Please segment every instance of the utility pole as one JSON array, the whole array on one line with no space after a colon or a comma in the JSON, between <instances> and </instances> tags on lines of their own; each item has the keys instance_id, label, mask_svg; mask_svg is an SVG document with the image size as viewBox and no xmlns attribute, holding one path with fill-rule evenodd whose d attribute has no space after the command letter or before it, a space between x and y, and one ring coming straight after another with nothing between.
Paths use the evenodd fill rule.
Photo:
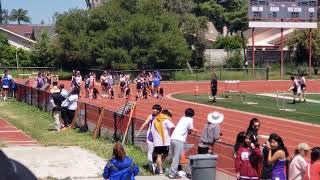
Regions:
<instances>
[{"instance_id":1,"label":"utility pole","mask_svg":"<svg viewBox=\"0 0 320 180\"><path fill-rule=\"evenodd\" d=\"M2 7L1 0L0 1L0 23L1 25L3 20L3 16Z\"/></svg>"}]
</instances>

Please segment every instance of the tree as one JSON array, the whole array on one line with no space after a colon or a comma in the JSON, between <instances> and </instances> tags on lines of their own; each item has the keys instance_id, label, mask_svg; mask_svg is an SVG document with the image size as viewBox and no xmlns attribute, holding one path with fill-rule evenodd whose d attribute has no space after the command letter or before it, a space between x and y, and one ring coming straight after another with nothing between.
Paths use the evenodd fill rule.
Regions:
<instances>
[{"instance_id":1,"label":"tree","mask_svg":"<svg viewBox=\"0 0 320 180\"><path fill-rule=\"evenodd\" d=\"M20 8L18 9L13 9L10 14L10 20L13 21L17 21L20 26L21 22L30 23L31 23L31 19L28 15L27 17L28 11L29 10L25 10Z\"/></svg>"},{"instance_id":2,"label":"tree","mask_svg":"<svg viewBox=\"0 0 320 180\"><path fill-rule=\"evenodd\" d=\"M122 1L110 0L98 7L88 10L72 10L59 16L56 23L56 29L59 36L54 49L54 55L62 62L70 68L75 66L82 67L93 67L117 70L128 69L144 69L167 68L186 68L193 51L189 43L188 36L197 36L200 23L197 17L189 18L190 13L186 12L183 16L165 8L162 0L156 0L152 1L146 0L138 0Z\"/></svg>"},{"instance_id":3,"label":"tree","mask_svg":"<svg viewBox=\"0 0 320 180\"><path fill-rule=\"evenodd\" d=\"M43 66L48 67L53 67L55 63L52 51L51 52L50 42L50 38L48 34L48 32L44 31L46 32L42 32L39 40L38 40L36 45L32 52L32 58L31 56L32 61L32 65L35 66L39 67Z\"/></svg>"},{"instance_id":4,"label":"tree","mask_svg":"<svg viewBox=\"0 0 320 180\"><path fill-rule=\"evenodd\" d=\"M288 45L291 50L294 50L294 61L295 65L304 65L308 64L309 54L309 37L308 39L309 34L308 30L295 30L294 32L287 40ZM320 31L319 29L315 29L313 30L312 31L312 39L311 43L312 47L312 66L316 68L316 69L320 68Z\"/></svg>"}]
</instances>

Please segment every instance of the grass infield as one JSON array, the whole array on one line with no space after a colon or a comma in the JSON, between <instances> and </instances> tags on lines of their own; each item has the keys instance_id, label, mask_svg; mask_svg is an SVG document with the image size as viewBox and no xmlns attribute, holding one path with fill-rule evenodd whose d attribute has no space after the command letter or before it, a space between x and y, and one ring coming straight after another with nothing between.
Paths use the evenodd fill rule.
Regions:
<instances>
[{"instance_id":1,"label":"grass infield","mask_svg":"<svg viewBox=\"0 0 320 180\"><path fill-rule=\"evenodd\" d=\"M277 99L275 98L262 96L258 95L250 94L247 95L247 102L259 103L257 104L245 104L241 100L239 95L229 95L229 97L224 99L218 99L217 102L210 102L207 94L203 94L197 97L191 94L177 94L172 96L178 99L204 104L221 107L225 108L238 110L246 112L249 112L283 118L311 123L320 124L320 112L319 110L320 104L308 102L304 102L293 104L291 99L286 100L280 99L277 106ZM284 111L279 109L295 110L293 111ZM217 97L226 97L223 94ZM311 98L309 95L307 98Z\"/></svg>"},{"instance_id":2,"label":"grass infield","mask_svg":"<svg viewBox=\"0 0 320 180\"><path fill-rule=\"evenodd\" d=\"M74 129L65 130L59 133L55 131L53 125L54 121L50 113L43 112L36 108L23 103L12 100L13 101L0 101L0 114L1 118L5 119L15 126L23 131L30 136L38 141L41 145L46 146L78 146L82 148L87 149L95 153L99 156L105 159L110 159L112 154L113 142L109 139L98 138L96 141L93 141L91 132L83 133L78 133L78 130ZM125 148L127 154L134 159L135 163L139 165L140 171L140 175L151 175L143 167L147 162L147 158L146 154L138 148L133 146L127 145ZM1 141L0 146L1 148Z\"/></svg>"}]
</instances>

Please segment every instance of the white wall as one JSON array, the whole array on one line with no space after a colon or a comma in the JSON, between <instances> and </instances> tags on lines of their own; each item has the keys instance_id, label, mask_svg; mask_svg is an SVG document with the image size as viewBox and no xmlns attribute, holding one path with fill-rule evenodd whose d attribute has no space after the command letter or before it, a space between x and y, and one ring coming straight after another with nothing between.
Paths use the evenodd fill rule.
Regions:
<instances>
[{"instance_id":1,"label":"white wall","mask_svg":"<svg viewBox=\"0 0 320 180\"><path fill-rule=\"evenodd\" d=\"M207 49L204 51L204 55L206 60L205 62L205 66L218 65L223 65L225 63L227 56L228 53L223 49Z\"/></svg>"}]
</instances>

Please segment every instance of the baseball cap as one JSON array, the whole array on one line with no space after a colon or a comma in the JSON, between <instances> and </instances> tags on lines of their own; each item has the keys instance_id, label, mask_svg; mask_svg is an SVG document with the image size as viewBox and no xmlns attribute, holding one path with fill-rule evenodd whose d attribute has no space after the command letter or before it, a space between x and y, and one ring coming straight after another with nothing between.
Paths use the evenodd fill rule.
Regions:
<instances>
[{"instance_id":1,"label":"baseball cap","mask_svg":"<svg viewBox=\"0 0 320 180\"><path fill-rule=\"evenodd\" d=\"M308 144L304 143L300 143L298 146L298 149L301 150L305 150L306 151L311 149Z\"/></svg>"}]
</instances>

